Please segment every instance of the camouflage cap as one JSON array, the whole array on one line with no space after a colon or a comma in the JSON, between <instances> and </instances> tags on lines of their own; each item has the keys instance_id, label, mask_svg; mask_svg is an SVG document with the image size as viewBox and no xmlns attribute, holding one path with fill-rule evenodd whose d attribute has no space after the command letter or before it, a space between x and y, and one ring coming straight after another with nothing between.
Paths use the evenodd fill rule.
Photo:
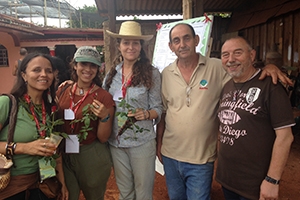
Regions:
<instances>
[{"instance_id":1,"label":"camouflage cap","mask_svg":"<svg viewBox=\"0 0 300 200\"><path fill-rule=\"evenodd\" d=\"M94 48L90 46L81 46L83 47L78 48L76 52L75 51L74 60L77 62L88 62L93 63L99 66L100 68L101 64L101 56L99 52Z\"/></svg>"}]
</instances>

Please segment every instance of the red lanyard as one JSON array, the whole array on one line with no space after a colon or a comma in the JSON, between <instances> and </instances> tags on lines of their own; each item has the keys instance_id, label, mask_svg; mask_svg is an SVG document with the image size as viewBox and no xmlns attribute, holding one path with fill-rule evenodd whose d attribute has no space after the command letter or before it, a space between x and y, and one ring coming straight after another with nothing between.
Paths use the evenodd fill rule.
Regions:
<instances>
[{"instance_id":1,"label":"red lanyard","mask_svg":"<svg viewBox=\"0 0 300 200\"><path fill-rule=\"evenodd\" d=\"M33 116L38 130L41 137L44 138L45 138L46 134L45 130L41 131L39 131L41 127L40 128L40 124L35 112L34 109L33 103L32 103L28 94L24 94L24 97L29 106L31 113ZM46 111L44 101L42 101L42 122L45 126L46 122Z\"/></svg>"},{"instance_id":2,"label":"red lanyard","mask_svg":"<svg viewBox=\"0 0 300 200\"><path fill-rule=\"evenodd\" d=\"M74 113L74 116L83 102L87 97L89 94L91 90L94 86L94 84L92 84L90 88L83 98L81 98L75 105L73 101L75 97L75 93L77 88L77 84L75 84L74 90L72 96L70 100L70 109L72 109Z\"/></svg>"},{"instance_id":3,"label":"red lanyard","mask_svg":"<svg viewBox=\"0 0 300 200\"><path fill-rule=\"evenodd\" d=\"M131 78L126 81L128 82L124 83L123 68L122 69L122 89L121 87L122 91L122 95L124 99L125 98L127 90L127 89L131 84Z\"/></svg>"}]
</instances>

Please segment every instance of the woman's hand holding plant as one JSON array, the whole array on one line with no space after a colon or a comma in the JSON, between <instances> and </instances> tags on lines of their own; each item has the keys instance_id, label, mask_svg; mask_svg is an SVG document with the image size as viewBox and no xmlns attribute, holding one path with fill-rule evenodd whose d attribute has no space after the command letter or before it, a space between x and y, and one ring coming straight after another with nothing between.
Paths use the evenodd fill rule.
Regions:
<instances>
[{"instance_id":1,"label":"woman's hand holding plant","mask_svg":"<svg viewBox=\"0 0 300 200\"><path fill-rule=\"evenodd\" d=\"M94 99L91 107L91 111L95 114L94 115L101 119L103 119L107 117L109 113L109 110L99 101L95 99Z\"/></svg>"}]
</instances>

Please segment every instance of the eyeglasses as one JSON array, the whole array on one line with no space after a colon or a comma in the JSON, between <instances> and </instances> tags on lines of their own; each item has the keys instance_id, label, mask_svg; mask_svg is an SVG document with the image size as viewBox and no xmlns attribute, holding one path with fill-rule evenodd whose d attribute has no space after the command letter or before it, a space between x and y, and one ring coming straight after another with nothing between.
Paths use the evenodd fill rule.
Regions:
<instances>
[{"instance_id":1,"label":"eyeglasses","mask_svg":"<svg viewBox=\"0 0 300 200\"><path fill-rule=\"evenodd\" d=\"M187 107L189 107L191 103L190 95L192 88L193 87L187 87L186 90L186 96L187 94L186 99L186 103Z\"/></svg>"}]
</instances>

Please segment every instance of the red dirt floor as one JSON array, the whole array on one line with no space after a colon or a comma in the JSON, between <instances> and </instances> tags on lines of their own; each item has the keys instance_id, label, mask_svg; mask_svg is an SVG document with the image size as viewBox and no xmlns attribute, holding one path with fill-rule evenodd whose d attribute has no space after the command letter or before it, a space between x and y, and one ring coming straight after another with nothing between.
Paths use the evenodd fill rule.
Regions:
<instances>
[{"instance_id":1,"label":"red dirt floor","mask_svg":"<svg viewBox=\"0 0 300 200\"><path fill-rule=\"evenodd\" d=\"M280 196L279 200L295 200L300 199L300 134L295 136L295 138L291 150L287 165L283 174L280 185ZM164 176L159 175L161 174L156 173L156 175L153 196L153 200L169 200L166 187L165 180ZM105 194L105 200L118 200L118 196L119 194L112 171L111 175L107 184L107 190ZM223 200L224 198L222 193L220 184L213 180L211 196L211 200ZM84 200L85 199L81 193L80 200Z\"/></svg>"}]
</instances>

